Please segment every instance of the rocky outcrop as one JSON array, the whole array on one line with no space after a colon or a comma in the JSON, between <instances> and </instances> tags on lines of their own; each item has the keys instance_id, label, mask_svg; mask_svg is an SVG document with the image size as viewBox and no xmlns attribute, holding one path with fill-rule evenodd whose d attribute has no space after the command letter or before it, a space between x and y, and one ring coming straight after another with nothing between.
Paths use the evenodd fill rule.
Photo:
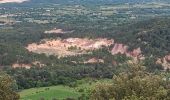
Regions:
<instances>
[{"instance_id":1,"label":"rocky outcrop","mask_svg":"<svg viewBox=\"0 0 170 100\"><path fill-rule=\"evenodd\" d=\"M137 59L144 59L144 56L143 58L142 52L140 47L135 49L132 51L128 51L128 46L123 44L120 44L116 43L113 47L111 51L112 55L120 54L124 54L129 57L131 57Z\"/></svg>"},{"instance_id":2,"label":"rocky outcrop","mask_svg":"<svg viewBox=\"0 0 170 100\"><path fill-rule=\"evenodd\" d=\"M166 55L168 56L165 56L165 60L170 63L170 55Z\"/></svg>"},{"instance_id":3,"label":"rocky outcrop","mask_svg":"<svg viewBox=\"0 0 170 100\"><path fill-rule=\"evenodd\" d=\"M34 43L30 44L26 47L30 52L39 53L44 53L48 55L58 55L59 57L72 56L84 54L90 53L88 52L90 51L102 48L103 46L106 47L111 47L109 46L114 45L112 49L111 50L112 55L121 54L125 54L126 56L134 58L135 60L139 60L144 59L144 55L143 57L141 49L140 47L135 49L131 51L128 50L128 46L123 44L118 43L114 43L114 41L113 39L109 40L105 38L90 39L86 38L69 38L65 39L49 40L45 40L39 44Z\"/></svg>"},{"instance_id":4,"label":"rocky outcrop","mask_svg":"<svg viewBox=\"0 0 170 100\"><path fill-rule=\"evenodd\" d=\"M111 52L113 55L121 53L119 54L126 54L127 52L128 46L124 46L126 45L116 43L111 51Z\"/></svg>"},{"instance_id":5,"label":"rocky outcrop","mask_svg":"<svg viewBox=\"0 0 170 100\"><path fill-rule=\"evenodd\" d=\"M113 44L114 42L114 40L109 40L105 38L92 39L84 38L70 38L66 39L62 39L64 40L59 39L55 40L46 40L42 43L38 44L34 43L30 44L26 47L30 52L39 53L44 53L48 55L57 55L61 57L66 56L78 55L88 53L88 51L90 51L102 48L103 46L107 47Z\"/></svg>"},{"instance_id":6,"label":"rocky outcrop","mask_svg":"<svg viewBox=\"0 0 170 100\"><path fill-rule=\"evenodd\" d=\"M36 61L35 61L29 64L20 63L16 63L12 64L12 68L24 68L29 69L34 66L39 67L43 67L47 65L40 63L42 62Z\"/></svg>"},{"instance_id":7,"label":"rocky outcrop","mask_svg":"<svg viewBox=\"0 0 170 100\"><path fill-rule=\"evenodd\" d=\"M104 61L105 60L96 58L92 58L87 61L83 63L87 64L91 64L100 63L104 63Z\"/></svg>"},{"instance_id":8,"label":"rocky outcrop","mask_svg":"<svg viewBox=\"0 0 170 100\"><path fill-rule=\"evenodd\" d=\"M163 58L158 58L156 62L156 64L158 64L162 65L164 70L166 70L170 69L170 54L168 55L167 55Z\"/></svg>"},{"instance_id":9,"label":"rocky outcrop","mask_svg":"<svg viewBox=\"0 0 170 100\"><path fill-rule=\"evenodd\" d=\"M12 63L12 68L24 68L29 69L33 66L30 64L26 64L14 63L13 65Z\"/></svg>"},{"instance_id":10,"label":"rocky outcrop","mask_svg":"<svg viewBox=\"0 0 170 100\"><path fill-rule=\"evenodd\" d=\"M38 61L34 61L33 63L32 61L32 65L40 67L42 67L46 66L46 65Z\"/></svg>"}]
</instances>

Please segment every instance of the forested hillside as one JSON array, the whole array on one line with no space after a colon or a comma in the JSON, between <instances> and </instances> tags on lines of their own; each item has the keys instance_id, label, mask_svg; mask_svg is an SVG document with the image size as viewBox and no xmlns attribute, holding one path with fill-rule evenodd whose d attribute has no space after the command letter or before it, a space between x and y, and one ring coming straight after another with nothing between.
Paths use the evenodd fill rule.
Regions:
<instances>
[{"instance_id":1,"label":"forested hillside","mask_svg":"<svg viewBox=\"0 0 170 100\"><path fill-rule=\"evenodd\" d=\"M58 92L58 98L73 100L79 98L79 100L87 100L91 98L94 100L106 100L101 98L113 99L118 100L124 99L129 100L142 100L147 98L155 100L169 100L169 85L170 53L170 5L168 0L86 0L31 0L23 3L10 3L0 4L0 70L4 71L0 76L0 81L4 81L2 77L9 75L5 80L9 81L6 88L9 89L11 95L18 99L20 97L15 93L17 92L21 93L22 98L28 98L39 99L44 96L49 95L45 98L41 100L52 98L48 96L54 96L53 100L57 99L53 93ZM3 87L0 90L5 91ZM11 88L7 88L11 86L14 86ZM0 94L0 100L2 97ZM97 87L95 88L96 83Z\"/></svg>"},{"instance_id":2,"label":"forested hillside","mask_svg":"<svg viewBox=\"0 0 170 100\"><path fill-rule=\"evenodd\" d=\"M148 20L135 23L124 27L117 31L115 36L113 35L117 40L128 45L132 48L141 47L142 50L145 55L148 56L153 55L157 57L166 55L166 54L170 53L170 23L169 25L170 19L168 18L157 18L149 20Z\"/></svg>"}]
</instances>

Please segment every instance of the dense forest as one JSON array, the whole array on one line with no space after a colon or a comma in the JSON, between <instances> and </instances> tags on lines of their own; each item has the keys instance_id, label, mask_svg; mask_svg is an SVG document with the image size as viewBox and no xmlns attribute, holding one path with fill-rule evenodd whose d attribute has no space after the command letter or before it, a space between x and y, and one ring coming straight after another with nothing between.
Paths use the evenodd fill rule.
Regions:
<instances>
[{"instance_id":1,"label":"dense forest","mask_svg":"<svg viewBox=\"0 0 170 100\"><path fill-rule=\"evenodd\" d=\"M100 50L95 50L92 54L88 54L77 56L66 57L58 59L57 56L47 56L43 54L36 54L28 52L24 47L26 44L33 42L38 42L42 39L47 37L41 31L41 26L38 26L35 32L41 34L35 34L34 30L25 29L31 25L25 25L26 28L22 27L16 29L21 32L21 34L15 33L12 34L7 31L5 32L6 34L1 35L1 62L1 66L4 66L4 69L17 80L20 88L27 88L34 87L38 85L36 82L37 78L42 81L42 85L38 84L41 86L45 86L59 84L64 82L50 82L54 80L57 81L58 79L65 78L61 80L74 81L74 79L79 79L85 77L93 77L100 78L98 77L108 78L112 78L113 73L117 73L124 68L117 65L113 65L111 61L115 61L121 63L126 62L129 58L124 55L112 55L107 51L107 47ZM114 33L110 34L108 29L108 33L106 36L93 32L93 38L100 37L104 37L113 38L121 43L124 43L128 45L132 48L141 47L144 55L146 56L146 62L144 62L149 71L153 71L162 69L160 65L155 65L155 57L160 57L165 55L169 53L169 38L168 40L169 35L168 28L169 24L168 19L163 19L157 18L159 19L153 19L149 21L140 22L130 25L124 26ZM23 63L28 64L35 61L39 61L49 67L38 68L34 67L29 70L21 68L14 69L9 67L14 63L18 62L19 63ZM79 62L92 57L95 57L104 59L106 63L94 64L75 64L70 61L77 61ZM65 36L61 36L61 38L66 38L71 36L75 37L81 35L74 33L66 34ZM87 36L90 34L83 34L82 32L81 36ZM51 38L56 38L56 35L52 35ZM147 45L144 45L143 42L147 42ZM150 58L150 55L154 55L155 56ZM128 27L137 27L135 28L130 28ZM28 33L22 34L22 33L26 32ZM66 84L71 82L65 82ZM19 27L18 25L14 27ZM52 79L56 77L57 79ZM145 33L141 33L145 31ZM140 41L138 41L139 39L140 37ZM44 78L48 78L47 80ZM31 84L27 83L31 82Z\"/></svg>"}]
</instances>

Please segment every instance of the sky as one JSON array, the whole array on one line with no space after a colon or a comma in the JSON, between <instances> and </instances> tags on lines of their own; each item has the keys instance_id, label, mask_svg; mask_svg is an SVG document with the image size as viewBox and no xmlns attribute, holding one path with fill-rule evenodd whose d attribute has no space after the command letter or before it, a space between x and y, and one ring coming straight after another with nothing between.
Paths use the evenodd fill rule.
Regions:
<instances>
[{"instance_id":1,"label":"sky","mask_svg":"<svg viewBox=\"0 0 170 100\"><path fill-rule=\"evenodd\" d=\"M27 0L0 0L0 3L21 3L25 1L29 1Z\"/></svg>"}]
</instances>

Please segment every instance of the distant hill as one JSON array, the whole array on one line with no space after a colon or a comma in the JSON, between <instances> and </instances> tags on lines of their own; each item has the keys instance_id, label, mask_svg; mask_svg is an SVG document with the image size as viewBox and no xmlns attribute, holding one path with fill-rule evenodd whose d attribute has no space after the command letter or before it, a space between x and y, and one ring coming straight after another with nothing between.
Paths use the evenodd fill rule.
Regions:
<instances>
[{"instance_id":1,"label":"distant hill","mask_svg":"<svg viewBox=\"0 0 170 100\"><path fill-rule=\"evenodd\" d=\"M170 2L169 0L31 0L30 4L31 3L66 3L71 4L69 3L74 4L84 3L88 4L87 3L91 4L91 3L95 4L99 4L106 3L104 4L117 3L139 3L154 2L159 2L157 1L164 2Z\"/></svg>"},{"instance_id":2,"label":"distant hill","mask_svg":"<svg viewBox=\"0 0 170 100\"><path fill-rule=\"evenodd\" d=\"M20 4L16 3L10 3L4 4L0 4L0 6L10 6L8 7L17 6L31 6L38 5L49 4L53 3L54 4L91 4L95 5L96 3L96 5L105 4L112 4L127 3L133 4L135 3L139 3L154 2L163 2L170 3L170 1L168 0L29 0L28 2L24 2ZM15 1L17 0L13 0Z\"/></svg>"},{"instance_id":3,"label":"distant hill","mask_svg":"<svg viewBox=\"0 0 170 100\"><path fill-rule=\"evenodd\" d=\"M159 1L163 2L163 1L167 2L170 0L31 0L31 2L38 3L56 3L65 2L72 3L70 2L74 3L72 2L77 3L84 3L82 2L87 3L89 2L90 4L90 2L97 3L139 3L150 2Z\"/></svg>"}]
</instances>

